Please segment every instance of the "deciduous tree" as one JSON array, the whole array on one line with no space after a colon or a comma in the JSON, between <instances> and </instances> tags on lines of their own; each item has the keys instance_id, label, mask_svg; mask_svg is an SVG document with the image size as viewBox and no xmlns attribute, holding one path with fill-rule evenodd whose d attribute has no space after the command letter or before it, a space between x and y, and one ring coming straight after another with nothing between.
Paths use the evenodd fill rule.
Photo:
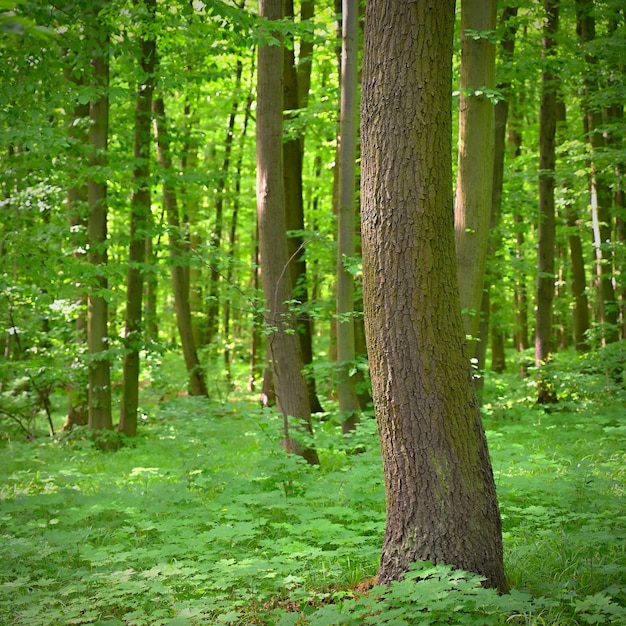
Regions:
<instances>
[{"instance_id":1,"label":"deciduous tree","mask_svg":"<svg viewBox=\"0 0 626 626\"><path fill-rule=\"evenodd\" d=\"M267 348L273 372L274 385L279 409L283 415L285 432L284 445L287 450L301 455L310 463L319 463L315 448L298 440L298 431L312 432L308 391L303 372L303 360L294 317L288 306L292 296L292 290L287 243L282 164L282 136L283 96L282 73L283 57L280 35L275 33L276 41L264 42L258 47L256 128L257 196L257 211L261 274L266 305ZM259 15L269 20L279 20L282 15L282 0L259 0ZM290 419L295 418L295 425Z\"/></svg>"},{"instance_id":2,"label":"deciduous tree","mask_svg":"<svg viewBox=\"0 0 626 626\"><path fill-rule=\"evenodd\" d=\"M506 588L502 557L501 523L490 461L465 347L455 263L451 154L451 92L454 0L438 3L437 10L422 2L372 0L367 4L364 43L361 132L362 140L362 217L364 304L374 402L381 441L387 503L387 520L378 579L382 584L400 578L414 560L426 560L448 564L485 575L489 584L502 590Z\"/></svg>"},{"instance_id":3,"label":"deciduous tree","mask_svg":"<svg viewBox=\"0 0 626 626\"><path fill-rule=\"evenodd\" d=\"M91 77L94 96L90 103L90 121L89 140L91 148L89 159L90 172L87 183L88 197L88 259L93 267L94 281L88 293L88 315L87 330L89 354L89 395L88 424L93 429L112 429L110 363L108 353L109 346L107 289L108 283L106 268L108 259L107 196L107 183L104 169L107 159L109 112L109 41L108 26L102 16L103 2L96 2L92 7L88 29L91 60Z\"/></svg>"}]
</instances>

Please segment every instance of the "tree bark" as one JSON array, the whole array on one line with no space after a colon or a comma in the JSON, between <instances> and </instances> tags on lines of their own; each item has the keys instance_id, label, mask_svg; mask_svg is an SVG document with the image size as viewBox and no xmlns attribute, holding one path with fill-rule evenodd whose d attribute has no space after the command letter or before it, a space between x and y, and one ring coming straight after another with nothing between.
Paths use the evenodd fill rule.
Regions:
<instances>
[{"instance_id":1,"label":"tree bark","mask_svg":"<svg viewBox=\"0 0 626 626\"><path fill-rule=\"evenodd\" d=\"M500 312L502 308L501 298L491 298L492 285L499 283L499 267L495 263L489 263L490 258L495 261L502 239L499 229L501 214L505 156L506 148L506 131L511 93L511 84L509 79L497 86L503 97L494 106L494 150L491 207L490 216L490 230L480 323L479 340L476 344L474 354L478 369L481 373L485 368L487 345L490 334L491 341L492 371L500 373L506 369L504 342L504 334L500 320ZM500 21L504 29L500 47L501 63L510 63L513 56L517 27L514 20L517 14L517 6L503 8ZM484 379L482 376L474 381L478 392L482 392Z\"/></svg>"},{"instance_id":2,"label":"tree bark","mask_svg":"<svg viewBox=\"0 0 626 626\"><path fill-rule=\"evenodd\" d=\"M355 379L352 373L356 361L354 311L354 277L346 263L351 261L355 254L355 221L356 217L355 202L356 160L356 105L358 38L358 7L354 0L343 0L342 15L342 72L340 106L338 224L337 257L337 298L336 303L337 325L337 351L338 373L337 388L342 427L344 434L354 430L359 421L360 407L356 392Z\"/></svg>"},{"instance_id":3,"label":"tree bark","mask_svg":"<svg viewBox=\"0 0 626 626\"><path fill-rule=\"evenodd\" d=\"M243 157L248 125L251 115L251 109L253 100L252 85L245 99L244 113L244 117L239 138L239 152L235 168L235 184L230 228L228 256L230 260L226 272L226 277L228 285L232 282L233 270L236 258L236 245L241 193L241 180ZM224 361L229 379L232 359L230 334L231 316L231 300L229 297L224 304L223 320L226 343L224 351ZM252 73L254 73L254 64L252 64Z\"/></svg>"},{"instance_id":4,"label":"tree bark","mask_svg":"<svg viewBox=\"0 0 626 626\"><path fill-rule=\"evenodd\" d=\"M470 339L470 355L478 335L488 242L491 207L494 163L494 105L485 90L493 89L495 80L495 45L489 37L476 38L470 33L494 31L496 23L496 0L462 0L461 5L461 60L458 168L454 211L455 221L455 237L461 306L465 333Z\"/></svg>"},{"instance_id":5,"label":"tree bark","mask_svg":"<svg viewBox=\"0 0 626 626\"><path fill-rule=\"evenodd\" d=\"M89 289L87 330L89 355L88 382L89 395L88 424L93 429L112 429L110 373L108 323L108 308L106 292L108 288L106 269L108 259L107 248L107 189L106 176L102 171L106 164L108 137L109 102L108 97L109 74L108 51L109 37L105 32L106 28L99 19L98 12L101 7L99 3L93 7L94 30L92 35L91 78L96 94L90 105L90 121L89 140L91 148L89 159L91 174L87 181L88 193L88 238L89 244L88 261L93 265L95 282Z\"/></svg>"},{"instance_id":6,"label":"tree bark","mask_svg":"<svg viewBox=\"0 0 626 626\"><path fill-rule=\"evenodd\" d=\"M572 312L573 337L576 351L585 352L590 349L587 336L590 324L589 307L587 295L587 283L585 275L585 263L581 235L581 225L575 201L569 200L565 208L565 217L568 229L568 239L569 255L571 266L571 286L574 305ZM557 135L559 143L561 143L567 123L567 113L565 104L560 97L557 102Z\"/></svg>"},{"instance_id":7,"label":"tree bark","mask_svg":"<svg viewBox=\"0 0 626 626\"><path fill-rule=\"evenodd\" d=\"M303 156L304 136L303 132L299 132L294 136L287 137L283 143L283 171L286 219L286 226L288 233L288 247L291 278L294 289L293 298L300 303L298 325L298 333L304 365L308 370L306 377L311 412L319 412L324 411L317 395L316 382L310 367L313 362L313 349L312 322L306 307L309 297L309 285L305 255L305 244L303 232L305 228L302 175L303 171ZM305 85L310 84L310 75L306 74L307 66L310 73L310 64L296 68L293 46L284 46L283 69L283 104L285 119L297 119L297 111L305 106L299 99L299 81L303 81ZM285 0L285 16L294 19L293 0ZM306 41L305 54L308 46L312 53L312 47ZM301 7L308 11L310 7Z\"/></svg>"},{"instance_id":8,"label":"tree bark","mask_svg":"<svg viewBox=\"0 0 626 626\"><path fill-rule=\"evenodd\" d=\"M536 307L535 342L535 365L540 369L548 362L552 351L553 337L552 329L555 274L555 178L556 140L557 98L559 80L551 65L555 53L556 43L555 37L558 31L558 0L544 0L546 19L542 41L543 55L545 65L542 75L542 89L540 111L539 198L538 249L538 269ZM538 403L543 404L557 401L554 385L540 371L538 385Z\"/></svg>"},{"instance_id":9,"label":"tree bark","mask_svg":"<svg viewBox=\"0 0 626 626\"><path fill-rule=\"evenodd\" d=\"M159 96L153 102L157 140L157 153L159 164L163 172L163 202L168 221L169 237L169 249L171 265L171 274L177 325L186 367L189 377L189 390L191 395L209 397L203 369L199 361L193 335L189 297L188 274L185 270L185 262L183 258L185 246L180 230L180 223L176 193L172 180L172 162L170 150L170 141L168 132L163 97Z\"/></svg>"},{"instance_id":10,"label":"tree bark","mask_svg":"<svg viewBox=\"0 0 626 626\"><path fill-rule=\"evenodd\" d=\"M224 152L221 168L216 185L215 214L214 226L210 241L213 259L211 265L209 281L209 292L207 312L207 343L210 344L214 341L218 331L218 326L220 306L220 291L219 287L221 274L221 270L219 258L219 251L222 245L224 202L229 174L234 136L234 129L237 112L239 107L241 79L243 68L241 61L237 61L235 79L235 90L228 121L227 132L223 142ZM228 336L223 339L228 343Z\"/></svg>"},{"instance_id":11,"label":"tree bark","mask_svg":"<svg viewBox=\"0 0 626 626\"><path fill-rule=\"evenodd\" d=\"M454 1L439 2L436 12L425 2L370 0L367 7L364 41L361 135L362 139L362 218L364 305L374 401L380 434L387 502L387 520L378 579L381 584L400 578L413 561L424 560L448 564L484 575L489 584L502 590L506 588L502 559L501 523L487 446L471 376L459 304L454 237L451 158L451 91Z\"/></svg>"},{"instance_id":12,"label":"tree bark","mask_svg":"<svg viewBox=\"0 0 626 626\"><path fill-rule=\"evenodd\" d=\"M310 444L298 440L298 432L312 433L308 391L303 373L303 360L294 317L287 304L292 297L292 290L287 243L282 164L282 135L283 97L282 72L276 70L283 67L283 51L281 45L261 45L258 50L257 80L256 154L257 168L257 218L258 222L261 275L267 310L265 319L268 352L272 365L277 402L284 419L285 438L283 444L287 451L302 455L309 463L319 463L316 451ZM269 20L279 20L282 16L282 0L259 0L259 15ZM294 417L295 423L289 421Z\"/></svg>"},{"instance_id":13,"label":"tree bark","mask_svg":"<svg viewBox=\"0 0 626 626\"><path fill-rule=\"evenodd\" d=\"M616 341L619 337L619 327L618 310L613 283L614 278L610 252L611 242L612 220L611 211L613 196L608 179L608 172L604 172L597 162L598 152L602 152L606 147L602 129L603 123L602 112L590 101L599 88L596 75L597 58L589 51L588 46L595 38L595 20L593 15L594 5L593 0L577 0L577 29L580 42L584 49L585 60L588 66L587 71L583 78L583 109L585 118L584 122L591 151L590 170L591 211L593 240L596 262L596 271L598 290L598 320L602 326L601 335L604 344Z\"/></svg>"},{"instance_id":14,"label":"tree bark","mask_svg":"<svg viewBox=\"0 0 626 626\"><path fill-rule=\"evenodd\" d=\"M528 321L528 292L526 284L526 276L524 271L518 269L516 276L514 294L515 326L515 346L518 352L522 352L530 348ZM507 142L511 149L513 158L516 159L521 155L522 137L519 127L520 121L515 114L515 108L514 113L507 129ZM516 247L515 256L517 264L524 264L525 237L524 232L525 226L523 217L519 211L514 211L513 218L515 226L515 233Z\"/></svg>"},{"instance_id":15,"label":"tree bark","mask_svg":"<svg viewBox=\"0 0 626 626\"><path fill-rule=\"evenodd\" d=\"M151 221L149 215L151 208L150 173L151 117L152 100L154 88L154 74L156 62L156 41L150 33L153 26L157 0L144 0L146 12L144 28L139 44L140 54L140 65L144 79L138 83L135 110L133 189L130 210L130 230L129 261L127 273L125 336L125 354L123 368L122 395L120 410L119 430L131 438L136 435L139 388L140 351L142 343L142 313L144 284L145 238Z\"/></svg>"},{"instance_id":16,"label":"tree bark","mask_svg":"<svg viewBox=\"0 0 626 626\"><path fill-rule=\"evenodd\" d=\"M82 158L89 143L88 131L89 115L89 103L77 103L68 117L68 134L71 156L69 177L72 182L68 188L66 198L69 226L74 258L80 263L85 262L86 238L88 227L86 211L88 196L87 184L81 171ZM72 365L73 375L69 393L68 414L62 430L68 430L77 425L86 425L88 421L88 392L87 377L83 375L83 369L77 357ZM77 282L75 286L79 295L77 296L78 312L75 324L75 342L79 345L85 345L87 338L87 295L84 284ZM79 78L72 75L76 68L68 67L65 71L66 80L78 86L84 85L84 73L81 69Z\"/></svg>"}]
</instances>

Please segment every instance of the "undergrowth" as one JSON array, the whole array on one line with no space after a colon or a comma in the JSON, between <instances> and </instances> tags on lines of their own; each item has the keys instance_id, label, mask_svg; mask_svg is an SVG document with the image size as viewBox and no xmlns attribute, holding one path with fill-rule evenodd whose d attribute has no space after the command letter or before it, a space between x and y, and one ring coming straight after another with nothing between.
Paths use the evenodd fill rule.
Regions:
<instances>
[{"instance_id":1,"label":"undergrowth","mask_svg":"<svg viewBox=\"0 0 626 626\"><path fill-rule=\"evenodd\" d=\"M521 382L517 373L487 377L484 416L503 517L505 565L513 592L503 596L481 586L480 577L447 567L418 562L402 581L383 588L374 585L384 526L384 490L374 418L366 416L357 434L345 441L331 413L316 425L316 444L322 462L313 468L280 448L280 418L245 397L212 403L182 396L156 404L146 400L139 436L114 452L100 452L85 430L78 429L55 439L41 435L32 443L8 423L0 424L0 624L27 626L79 624L125 625L260 624L276 625L525 624L626 624L626 432L624 387L599 368L572 358L551 364L562 402L547 409L534 405L532 376Z\"/></svg>"}]
</instances>

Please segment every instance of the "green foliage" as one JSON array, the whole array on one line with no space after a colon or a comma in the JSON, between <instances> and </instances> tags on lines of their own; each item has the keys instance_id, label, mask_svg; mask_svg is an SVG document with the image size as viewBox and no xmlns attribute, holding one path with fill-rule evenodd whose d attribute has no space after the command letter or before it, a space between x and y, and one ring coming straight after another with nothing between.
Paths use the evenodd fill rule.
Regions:
<instances>
[{"instance_id":1,"label":"green foliage","mask_svg":"<svg viewBox=\"0 0 626 626\"><path fill-rule=\"evenodd\" d=\"M589 392L565 411L548 412L519 397L519 386L510 378L487 375L485 394L485 420L503 516L506 567L513 592L503 596L483 587L480 577L442 565L417 562L403 580L384 588L367 583L376 573L384 526L384 495L375 420L365 416L357 432L344 440L336 418L318 424L315 441L322 463L315 468L280 449L281 417L243 397L216 404L202 399L176 396L155 405L155 391L148 389L141 401L144 423L137 439L113 452L101 451L84 428L55 439L41 437L32 442L3 422L0 431L0 622L26 626L73 624L314 624L495 624L620 624L626 617L625 433L622 398L592 391L603 384L607 355L589 355L584 360ZM152 380L170 381L176 391L174 362L166 355L153 363ZM563 368L560 378L574 374Z\"/></svg>"}]
</instances>

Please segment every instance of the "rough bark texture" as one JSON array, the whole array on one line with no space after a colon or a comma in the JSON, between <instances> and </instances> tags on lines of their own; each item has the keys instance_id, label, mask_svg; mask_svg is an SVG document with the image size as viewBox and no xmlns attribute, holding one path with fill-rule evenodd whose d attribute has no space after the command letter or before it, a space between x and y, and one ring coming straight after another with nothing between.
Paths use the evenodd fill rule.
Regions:
<instances>
[{"instance_id":1,"label":"rough bark texture","mask_svg":"<svg viewBox=\"0 0 626 626\"><path fill-rule=\"evenodd\" d=\"M494 106L484 90L494 88L495 74L495 44L487 37L476 38L465 33L469 28L473 32L494 31L496 23L496 0L464 0L461 4L461 70L460 85L458 167L454 213L455 219L455 239L461 304L465 334L473 338L470 342L471 346L478 335L491 211L494 155Z\"/></svg>"},{"instance_id":2,"label":"rough bark texture","mask_svg":"<svg viewBox=\"0 0 626 626\"><path fill-rule=\"evenodd\" d=\"M558 30L558 1L544 0L546 20L542 42L545 68L542 74L542 90L540 110L539 202L538 247L538 269L536 307L535 342L535 364L539 368L548 361L552 348L553 337L552 328L555 273L555 190L556 128L558 79L550 65L556 46L555 36ZM550 381L541 376L538 385L538 403L556 402L555 388Z\"/></svg>"},{"instance_id":3,"label":"rough bark texture","mask_svg":"<svg viewBox=\"0 0 626 626\"><path fill-rule=\"evenodd\" d=\"M125 347L127 351L124 358L122 397L120 411L119 430L129 437L136 436L139 387L140 352L142 341L142 311L143 301L145 250L145 239L150 220L148 216L151 210L150 172L151 120L152 97L154 90L154 75L156 56L156 42L153 36L144 34L139 42L140 56L140 64L144 78L138 83L135 108L133 191L131 198L129 260L127 279L125 334ZM147 19L144 27L150 32L156 8L156 0L145 0Z\"/></svg>"},{"instance_id":4,"label":"rough bark texture","mask_svg":"<svg viewBox=\"0 0 626 626\"><path fill-rule=\"evenodd\" d=\"M177 325L186 366L189 377L189 390L192 395L209 397L203 369L200 364L193 335L189 297L189 289L188 274L185 267L185 261L182 257L185 249L185 244L181 235L176 194L172 181L171 174L172 165L170 151L170 141L167 127L163 97L158 97L153 103L153 109L157 134L157 152L159 163L163 171L163 202L168 221L169 235L169 248L171 264L171 274Z\"/></svg>"},{"instance_id":5,"label":"rough bark texture","mask_svg":"<svg viewBox=\"0 0 626 626\"><path fill-rule=\"evenodd\" d=\"M365 317L374 400L381 442L387 502L387 522L378 579L382 584L400 578L414 560L426 560L449 564L485 575L489 584L504 590L506 586L502 560L501 524L487 446L465 351L456 272L452 202L451 141L451 68L454 15L454 0L438 3L436 10L423 2L370 0L367 6L364 46L361 134L362 138L362 226Z\"/></svg>"},{"instance_id":6,"label":"rough bark texture","mask_svg":"<svg viewBox=\"0 0 626 626\"><path fill-rule=\"evenodd\" d=\"M284 445L287 450L301 455L310 463L319 463L315 448L298 440L298 431L311 432L311 418L307 387L303 372L302 355L294 318L286 304L292 298L292 289L287 244L282 165L282 96L283 92L282 77L283 55L283 47L276 45L262 45L258 50L256 130L257 192L257 211L261 274L267 310L266 317L267 346L273 370L275 391L279 408L284 417L285 436ZM270 20L280 19L282 15L282 0L259 0L259 15ZM289 418L296 419L292 424Z\"/></svg>"},{"instance_id":7,"label":"rough bark texture","mask_svg":"<svg viewBox=\"0 0 626 626\"><path fill-rule=\"evenodd\" d=\"M343 0L342 21L342 71L340 107L338 222L337 261L337 350L338 372L337 388L339 405L344 433L354 430L359 420L360 407L356 392L356 379L350 373L356 359L354 314L355 310L354 293L354 278L351 272L346 268L344 260L351 260L355 254L355 222L356 218L355 201L356 164L356 103L358 35L358 6L353 0Z\"/></svg>"},{"instance_id":8,"label":"rough bark texture","mask_svg":"<svg viewBox=\"0 0 626 626\"><path fill-rule=\"evenodd\" d=\"M112 429L110 374L110 362L106 352L108 348L108 306L106 296L108 285L106 274L107 256L107 184L102 172L97 170L105 165L108 140L108 124L109 104L108 97L109 69L107 53L108 37L102 33L103 25L97 30L99 22L97 16L99 5L93 7L95 26L91 64L92 80L96 90L96 97L90 104L90 121L89 140L91 148L89 163L93 173L87 182L89 215L88 220L89 262L94 266L95 284L91 286L88 296L88 317L87 326L89 357L89 398L88 423L91 428L100 429Z\"/></svg>"}]
</instances>

